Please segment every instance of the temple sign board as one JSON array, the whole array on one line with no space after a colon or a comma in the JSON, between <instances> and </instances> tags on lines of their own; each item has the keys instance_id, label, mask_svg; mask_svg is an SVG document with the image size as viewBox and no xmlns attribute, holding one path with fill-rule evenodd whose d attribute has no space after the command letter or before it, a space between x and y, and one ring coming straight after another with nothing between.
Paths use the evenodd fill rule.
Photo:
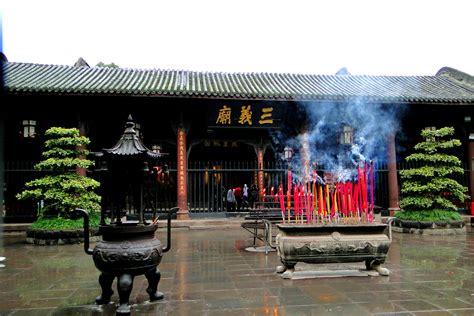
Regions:
<instances>
[{"instance_id":1,"label":"temple sign board","mask_svg":"<svg viewBox=\"0 0 474 316\"><path fill-rule=\"evenodd\" d=\"M280 128L283 115L283 107L273 104L246 104L217 104L213 105L209 108L208 123L208 127L219 128Z\"/></svg>"}]
</instances>

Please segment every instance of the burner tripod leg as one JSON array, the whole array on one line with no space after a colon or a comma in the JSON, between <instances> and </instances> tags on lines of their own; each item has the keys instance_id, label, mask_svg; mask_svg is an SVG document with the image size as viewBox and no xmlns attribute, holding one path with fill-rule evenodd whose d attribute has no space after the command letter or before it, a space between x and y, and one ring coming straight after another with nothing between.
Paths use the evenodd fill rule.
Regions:
<instances>
[{"instance_id":1,"label":"burner tripod leg","mask_svg":"<svg viewBox=\"0 0 474 316\"><path fill-rule=\"evenodd\" d=\"M133 287L133 281L134 279L132 275L128 274L121 274L118 280L117 286L119 294L120 301L120 305L116 312L118 314L122 313L126 314L129 314L130 312L129 298Z\"/></svg>"},{"instance_id":2,"label":"burner tripod leg","mask_svg":"<svg viewBox=\"0 0 474 316\"><path fill-rule=\"evenodd\" d=\"M99 283L102 289L102 294L96 297L96 302L99 306L100 305L106 304L110 302L110 299L114 292L113 291L111 287L115 276L113 274L105 273L101 273L99 277Z\"/></svg>"},{"instance_id":3,"label":"burner tripod leg","mask_svg":"<svg viewBox=\"0 0 474 316\"><path fill-rule=\"evenodd\" d=\"M149 285L147 289L148 290L146 290L150 297L150 301L160 300L164 297L163 293L157 291L158 284L161 278L161 274L159 270L159 269L156 268L149 271L149 272L145 273L145 277L147 278Z\"/></svg>"}]
</instances>

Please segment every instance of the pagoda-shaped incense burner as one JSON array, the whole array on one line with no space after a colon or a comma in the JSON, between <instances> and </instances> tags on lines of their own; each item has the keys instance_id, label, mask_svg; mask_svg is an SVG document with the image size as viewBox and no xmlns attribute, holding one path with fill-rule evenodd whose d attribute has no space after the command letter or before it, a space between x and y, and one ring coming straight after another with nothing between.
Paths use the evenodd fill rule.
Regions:
<instances>
[{"instance_id":1,"label":"pagoda-shaped incense burner","mask_svg":"<svg viewBox=\"0 0 474 316\"><path fill-rule=\"evenodd\" d=\"M158 160L162 154L156 153L150 150L144 145L134 129L135 125L130 115L124 132L115 146L95 154L99 159L100 170L103 174L101 178L103 189L103 199L99 231L103 239L97 243L93 249L89 249L88 230L88 214L83 210L76 210L76 217L84 217L85 239L84 248L86 253L92 255L95 265L101 272L99 282L103 291L96 299L97 304L109 304L113 291L111 287L114 279L117 278L117 289L120 300L120 305L117 310L117 314L130 314L129 297L133 286L134 276L143 275L147 278L149 286L146 291L149 295L151 301L162 299L164 295L157 290L161 275L157 267L161 260L164 253L170 250L170 240L171 216L178 208L171 209L168 214L167 231L167 245L163 246L159 240L155 238L155 232L158 227L156 218L147 221L144 217L143 210L143 181L149 172L148 167L148 160Z\"/></svg>"}]
</instances>

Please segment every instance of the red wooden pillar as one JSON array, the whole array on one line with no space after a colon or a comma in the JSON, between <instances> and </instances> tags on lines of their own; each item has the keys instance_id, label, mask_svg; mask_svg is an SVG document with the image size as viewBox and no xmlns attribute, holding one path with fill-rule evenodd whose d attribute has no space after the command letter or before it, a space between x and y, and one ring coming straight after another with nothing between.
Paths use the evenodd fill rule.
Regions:
<instances>
[{"instance_id":1,"label":"red wooden pillar","mask_svg":"<svg viewBox=\"0 0 474 316\"><path fill-rule=\"evenodd\" d=\"M177 213L177 219L182 220L189 219L189 215L187 195L187 161L186 138L186 132L184 127L179 127L177 133L177 206L179 207L179 211Z\"/></svg>"},{"instance_id":2,"label":"red wooden pillar","mask_svg":"<svg viewBox=\"0 0 474 316\"><path fill-rule=\"evenodd\" d=\"M389 202L388 208L390 216L394 216L395 212L400 210L399 205L399 192L397 172L396 156L395 139L395 132L388 137L388 154L387 152L388 158L388 186Z\"/></svg>"},{"instance_id":3,"label":"red wooden pillar","mask_svg":"<svg viewBox=\"0 0 474 316\"><path fill-rule=\"evenodd\" d=\"M258 171L257 175L258 181L258 187L259 195L262 196L264 187L264 178L263 163L264 149L261 147L257 147L257 161Z\"/></svg>"}]
</instances>

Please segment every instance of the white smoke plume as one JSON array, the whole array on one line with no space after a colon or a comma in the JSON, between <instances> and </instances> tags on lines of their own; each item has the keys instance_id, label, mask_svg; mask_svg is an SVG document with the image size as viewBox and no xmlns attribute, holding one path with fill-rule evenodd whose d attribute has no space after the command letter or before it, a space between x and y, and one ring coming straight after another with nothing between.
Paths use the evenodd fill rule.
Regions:
<instances>
[{"instance_id":1,"label":"white smoke plume","mask_svg":"<svg viewBox=\"0 0 474 316\"><path fill-rule=\"evenodd\" d=\"M307 115L306 133L309 144L309 155L312 162L316 162L319 168L331 171L339 181L349 180L355 176L354 171L356 164L372 161L376 162L386 162L387 152L386 147L388 136L398 131L400 114L404 111L399 106L392 104L367 103L362 100L355 100L351 102L339 103L328 103L314 102L302 103ZM292 162L293 170L302 170L301 159L299 152L302 146L299 136L285 139L285 135L279 133L272 136L279 143L291 147L296 151ZM340 144L341 134L344 126L350 126L353 130L352 144Z\"/></svg>"}]
</instances>

